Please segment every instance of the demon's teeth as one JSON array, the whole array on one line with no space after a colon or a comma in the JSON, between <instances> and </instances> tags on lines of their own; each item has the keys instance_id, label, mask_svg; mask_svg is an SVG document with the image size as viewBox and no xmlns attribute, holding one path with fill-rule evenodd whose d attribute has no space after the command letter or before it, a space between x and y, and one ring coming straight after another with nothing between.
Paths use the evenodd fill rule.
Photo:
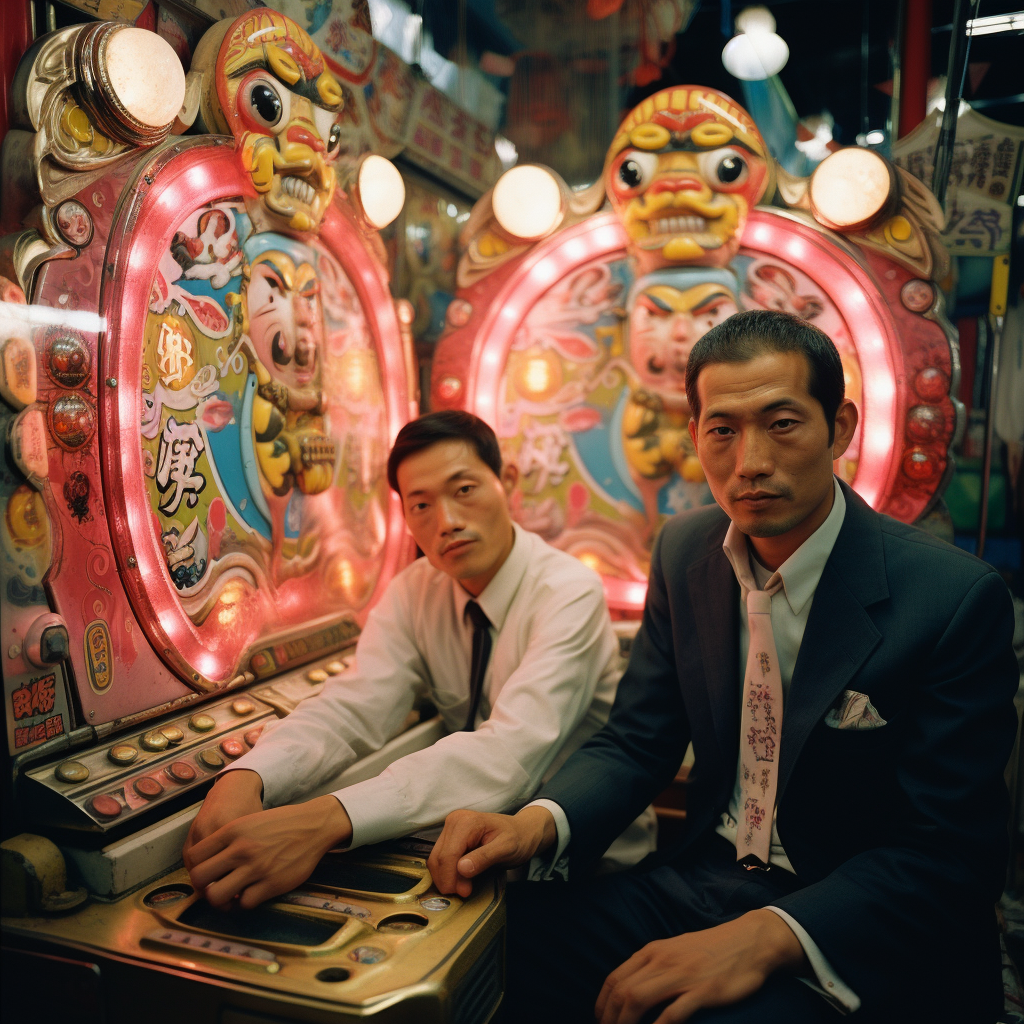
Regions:
<instances>
[{"instance_id":1,"label":"demon's teeth","mask_svg":"<svg viewBox=\"0 0 1024 1024\"><path fill-rule=\"evenodd\" d=\"M705 218L694 215L677 217L661 218L653 222L654 231L655 235L688 233L691 234L699 234L707 231L708 223Z\"/></svg>"},{"instance_id":2,"label":"demon's teeth","mask_svg":"<svg viewBox=\"0 0 1024 1024\"><path fill-rule=\"evenodd\" d=\"M313 186L294 176L287 176L281 179L281 188L284 193L308 205L312 205L315 200L316 195L316 191Z\"/></svg>"}]
</instances>

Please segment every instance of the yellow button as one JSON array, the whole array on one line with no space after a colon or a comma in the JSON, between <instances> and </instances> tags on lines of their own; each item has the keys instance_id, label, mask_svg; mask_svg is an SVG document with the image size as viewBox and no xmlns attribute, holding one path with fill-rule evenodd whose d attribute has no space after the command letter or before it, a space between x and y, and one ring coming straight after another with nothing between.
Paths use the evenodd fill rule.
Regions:
<instances>
[{"instance_id":1,"label":"yellow button","mask_svg":"<svg viewBox=\"0 0 1024 1024\"><path fill-rule=\"evenodd\" d=\"M201 762L206 766L214 769L222 767L225 763L223 758L215 749L210 749L202 752L199 756Z\"/></svg>"},{"instance_id":2,"label":"yellow button","mask_svg":"<svg viewBox=\"0 0 1024 1024\"><path fill-rule=\"evenodd\" d=\"M139 750L134 746L127 744L122 744L112 747L108 752L108 759L117 765L129 765L136 761L139 755Z\"/></svg>"},{"instance_id":3,"label":"yellow button","mask_svg":"<svg viewBox=\"0 0 1024 1024\"><path fill-rule=\"evenodd\" d=\"M231 706L234 713L240 716L245 716L253 713L256 709L255 705L250 701L242 699L234 700Z\"/></svg>"},{"instance_id":4,"label":"yellow button","mask_svg":"<svg viewBox=\"0 0 1024 1024\"><path fill-rule=\"evenodd\" d=\"M886 226L890 235L894 240L902 242L909 240L913 232L912 226L908 219L901 215L898 215L889 220Z\"/></svg>"},{"instance_id":5,"label":"yellow button","mask_svg":"<svg viewBox=\"0 0 1024 1024\"><path fill-rule=\"evenodd\" d=\"M172 746L176 745L184 739L184 734L183 730L176 726L165 726L159 730L167 739L169 744Z\"/></svg>"},{"instance_id":6,"label":"yellow button","mask_svg":"<svg viewBox=\"0 0 1024 1024\"><path fill-rule=\"evenodd\" d=\"M306 677L309 682L315 684L325 682L328 677L328 673L322 669L312 669L306 673Z\"/></svg>"},{"instance_id":7,"label":"yellow button","mask_svg":"<svg viewBox=\"0 0 1024 1024\"><path fill-rule=\"evenodd\" d=\"M87 766L78 761L70 760L58 765L55 770L55 776L61 781L71 783L76 783L84 781L89 778L90 772Z\"/></svg>"},{"instance_id":8,"label":"yellow button","mask_svg":"<svg viewBox=\"0 0 1024 1024\"><path fill-rule=\"evenodd\" d=\"M155 730L142 735L141 745L145 750L152 751L161 751L165 749L169 746L169 739L165 733Z\"/></svg>"},{"instance_id":9,"label":"yellow button","mask_svg":"<svg viewBox=\"0 0 1024 1024\"><path fill-rule=\"evenodd\" d=\"M335 660L326 665L326 671L331 675L336 675L341 673L345 670L345 666L343 662Z\"/></svg>"},{"instance_id":10,"label":"yellow button","mask_svg":"<svg viewBox=\"0 0 1024 1024\"><path fill-rule=\"evenodd\" d=\"M189 721L189 726L194 730L200 732L206 732L211 730L215 727L216 723L213 717L207 714L201 713L192 716Z\"/></svg>"}]
</instances>

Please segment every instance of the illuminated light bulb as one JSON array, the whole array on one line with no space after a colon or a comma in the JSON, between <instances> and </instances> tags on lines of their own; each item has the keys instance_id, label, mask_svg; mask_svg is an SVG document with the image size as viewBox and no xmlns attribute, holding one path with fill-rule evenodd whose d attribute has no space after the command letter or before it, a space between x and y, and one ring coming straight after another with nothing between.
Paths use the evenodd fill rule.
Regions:
<instances>
[{"instance_id":1,"label":"illuminated light bulb","mask_svg":"<svg viewBox=\"0 0 1024 1024\"><path fill-rule=\"evenodd\" d=\"M600 560L595 554L588 552L578 555L579 561L595 572L599 572L600 566Z\"/></svg>"},{"instance_id":2,"label":"illuminated light bulb","mask_svg":"<svg viewBox=\"0 0 1024 1024\"><path fill-rule=\"evenodd\" d=\"M552 172L538 165L524 164L505 172L494 187L492 195L492 208L499 225L512 236L526 240L536 240L548 234L560 224L563 217L564 207L562 188Z\"/></svg>"},{"instance_id":3,"label":"illuminated light bulb","mask_svg":"<svg viewBox=\"0 0 1024 1024\"><path fill-rule=\"evenodd\" d=\"M357 180L357 191L359 203L366 218L374 228L382 229L395 220L403 208L406 194L404 182L399 171L390 160L375 154L369 154L363 158L359 168Z\"/></svg>"},{"instance_id":4,"label":"illuminated light bulb","mask_svg":"<svg viewBox=\"0 0 1024 1024\"><path fill-rule=\"evenodd\" d=\"M185 75L181 62L168 42L155 32L132 27L126 27L112 33L105 49L105 66L112 90L127 111L141 123L153 128L161 128L173 122L185 100Z\"/></svg>"},{"instance_id":5,"label":"illuminated light bulb","mask_svg":"<svg viewBox=\"0 0 1024 1024\"><path fill-rule=\"evenodd\" d=\"M811 177L808 194L812 211L816 219L826 226L839 230L854 230L867 226L884 211L893 193L894 179L886 160L873 151L857 147L849 147L837 151L820 164Z\"/></svg>"},{"instance_id":6,"label":"illuminated light bulb","mask_svg":"<svg viewBox=\"0 0 1024 1024\"><path fill-rule=\"evenodd\" d=\"M776 20L766 6L751 6L741 11L735 20L736 32L751 34L759 32L764 33L775 33L776 27Z\"/></svg>"},{"instance_id":7,"label":"illuminated light bulb","mask_svg":"<svg viewBox=\"0 0 1024 1024\"><path fill-rule=\"evenodd\" d=\"M885 141L885 135L883 131L876 129L868 132L865 137L865 140L868 145L879 145Z\"/></svg>"},{"instance_id":8,"label":"illuminated light bulb","mask_svg":"<svg viewBox=\"0 0 1024 1024\"><path fill-rule=\"evenodd\" d=\"M550 384L551 372L548 363L542 359L532 359L528 361L524 375L524 382L526 389L533 393L540 393L546 391Z\"/></svg>"},{"instance_id":9,"label":"illuminated light bulb","mask_svg":"<svg viewBox=\"0 0 1024 1024\"><path fill-rule=\"evenodd\" d=\"M371 376L369 361L371 357L369 352L362 350L351 350L342 357L341 373L347 398L354 401L363 398L368 388Z\"/></svg>"},{"instance_id":10,"label":"illuminated light bulb","mask_svg":"<svg viewBox=\"0 0 1024 1024\"><path fill-rule=\"evenodd\" d=\"M722 61L727 71L739 80L750 81L765 80L779 73L785 66L789 57L789 48L783 39L773 32L758 31L753 33L741 33L729 40L722 52Z\"/></svg>"}]
</instances>

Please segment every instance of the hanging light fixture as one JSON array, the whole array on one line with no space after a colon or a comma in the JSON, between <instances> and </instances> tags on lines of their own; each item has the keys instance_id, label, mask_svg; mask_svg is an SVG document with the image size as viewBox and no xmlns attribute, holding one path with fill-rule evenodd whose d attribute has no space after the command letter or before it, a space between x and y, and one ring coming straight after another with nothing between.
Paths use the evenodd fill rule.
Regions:
<instances>
[{"instance_id":1,"label":"hanging light fixture","mask_svg":"<svg viewBox=\"0 0 1024 1024\"><path fill-rule=\"evenodd\" d=\"M778 74L787 63L789 56L788 44L775 32L776 20L765 6L745 8L736 18L737 34L726 44L722 54L723 65L734 77L746 81L764 80Z\"/></svg>"}]
</instances>

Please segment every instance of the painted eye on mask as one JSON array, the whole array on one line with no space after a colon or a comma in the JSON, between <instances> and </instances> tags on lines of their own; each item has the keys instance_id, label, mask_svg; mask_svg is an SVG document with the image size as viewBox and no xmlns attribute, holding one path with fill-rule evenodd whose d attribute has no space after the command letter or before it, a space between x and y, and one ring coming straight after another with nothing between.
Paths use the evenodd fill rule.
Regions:
<instances>
[{"instance_id":1,"label":"painted eye on mask","mask_svg":"<svg viewBox=\"0 0 1024 1024\"><path fill-rule=\"evenodd\" d=\"M731 191L742 186L749 176L749 166L746 158L739 150L729 147L698 155L697 160L700 171L711 187L718 191Z\"/></svg>"},{"instance_id":2,"label":"painted eye on mask","mask_svg":"<svg viewBox=\"0 0 1024 1024\"><path fill-rule=\"evenodd\" d=\"M658 158L655 154L630 151L621 162L615 174L615 184L618 191L623 192L631 192L645 189L649 185L655 174L658 163Z\"/></svg>"},{"instance_id":3,"label":"painted eye on mask","mask_svg":"<svg viewBox=\"0 0 1024 1024\"><path fill-rule=\"evenodd\" d=\"M289 111L288 94L266 78L261 77L255 79L246 85L243 98L246 110L254 122L261 127L272 130L287 120Z\"/></svg>"},{"instance_id":4,"label":"painted eye on mask","mask_svg":"<svg viewBox=\"0 0 1024 1024\"><path fill-rule=\"evenodd\" d=\"M325 142L325 156L328 161L336 157L340 149L341 139L341 126L335 120L337 113L314 105L313 112L313 118L320 136Z\"/></svg>"}]
</instances>

